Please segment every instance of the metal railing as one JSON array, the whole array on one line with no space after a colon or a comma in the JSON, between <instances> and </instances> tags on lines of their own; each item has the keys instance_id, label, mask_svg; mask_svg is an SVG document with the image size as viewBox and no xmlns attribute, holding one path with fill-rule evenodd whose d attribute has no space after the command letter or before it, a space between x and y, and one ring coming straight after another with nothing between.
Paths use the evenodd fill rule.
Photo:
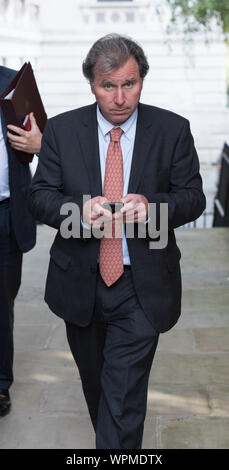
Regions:
<instances>
[{"instance_id":1,"label":"metal railing","mask_svg":"<svg viewBox=\"0 0 229 470\"><path fill-rule=\"evenodd\" d=\"M214 213L214 217L213 226L218 227L229 227L229 146L225 141L220 157L220 172L219 179L218 188L215 200Z\"/></svg>"},{"instance_id":2,"label":"metal railing","mask_svg":"<svg viewBox=\"0 0 229 470\"><path fill-rule=\"evenodd\" d=\"M210 211L204 211L202 215L197 219L182 226L180 228L184 229L188 229L190 228L194 229L198 228L202 229L211 228L213 225L213 217L214 213Z\"/></svg>"}]
</instances>

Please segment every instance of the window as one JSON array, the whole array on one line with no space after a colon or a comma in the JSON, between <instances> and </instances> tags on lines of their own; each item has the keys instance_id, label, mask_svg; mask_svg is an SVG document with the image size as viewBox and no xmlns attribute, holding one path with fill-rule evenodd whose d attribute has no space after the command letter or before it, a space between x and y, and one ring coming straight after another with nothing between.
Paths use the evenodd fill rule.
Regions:
<instances>
[{"instance_id":1,"label":"window","mask_svg":"<svg viewBox=\"0 0 229 470\"><path fill-rule=\"evenodd\" d=\"M126 12L126 21L129 22L134 22L135 17L134 12Z\"/></svg>"},{"instance_id":2,"label":"window","mask_svg":"<svg viewBox=\"0 0 229 470\"><path fill-rule=\"evenodd\" d=\"M96 15L96 21L99 23L103 23L105 20L105 16L103 12L97 12Z\"/></svg>"}]
</instances>

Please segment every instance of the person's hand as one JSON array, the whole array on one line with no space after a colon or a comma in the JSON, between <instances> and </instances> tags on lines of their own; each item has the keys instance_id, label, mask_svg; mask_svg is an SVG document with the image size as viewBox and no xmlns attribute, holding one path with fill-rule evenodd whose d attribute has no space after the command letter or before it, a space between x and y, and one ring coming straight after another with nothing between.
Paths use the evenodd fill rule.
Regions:
<instances>
[{"instance_id":1,"label":"person's hand","mask_svg":"<svg viewBox=\"0 0 229 470\"><path fill-rule=\"evenodd\" d=\"M7 136L10 143L13 149L30 153L35 154L40 152L42 135L38 126L37 125L36 120L32 111L29 115L31 126L31 130L27 131L16 126L12 125L8 125L7 128L17 133L19 135L15 135L10 132L7 132Z\"/></svg>"},{"instance_id":2,"label":"person's hand","mask_svg":"<svg viewBox=\"0 0 229 470\"><path fill-rule=\"evenodd\" d=\"M101 216L102 216L104 224L106 222L111 222L112 220L112 215L110 211L111 210L105 209L102 205L106 202L108 202L107 198L106 198L102 196L97 196L91 199L90 199L84 204L83 209L83 222L91 226L96 229L96 228L100 228L101 230Z\"/></svg>"},{"instance_id":3,"label":"person's hand","mask_svg":"<svg viewBox=\"0 0 229 470\"><path fill-rule=\"evenodd\" d=\"M144 222L148 217L148 201L145 196L138 194L128 194L120 200L124 205L114 216L115 219L120 219L118 218L123 217L123 223L131 223Z\"/></svg>"}]
</instances>

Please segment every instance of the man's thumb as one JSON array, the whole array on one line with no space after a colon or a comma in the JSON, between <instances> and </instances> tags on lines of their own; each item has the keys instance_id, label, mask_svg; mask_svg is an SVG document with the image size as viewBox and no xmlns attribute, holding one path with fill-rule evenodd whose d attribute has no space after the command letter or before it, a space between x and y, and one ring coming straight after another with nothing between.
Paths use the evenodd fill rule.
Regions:
<instances>
[{"instance_id":1,"label":"man's thumb","mask_svg":"<svg viewBox=\"0 0 229 470\"><path fill-rule=\"evenodd\" d=\"M31 125L31 128L33 128L37 126L36 120L33 112L31 112L29 116L30 121Z\"/></svg>"}]
</instances>

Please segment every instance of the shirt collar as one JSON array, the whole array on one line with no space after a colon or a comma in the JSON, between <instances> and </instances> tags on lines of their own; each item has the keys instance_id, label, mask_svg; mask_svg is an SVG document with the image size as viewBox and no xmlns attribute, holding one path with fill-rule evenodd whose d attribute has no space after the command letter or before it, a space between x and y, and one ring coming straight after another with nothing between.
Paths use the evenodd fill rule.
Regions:
<instances>
[{"instance_id":1,"label":"shirt collar","mask_svg":"<svg viewBox=\"0 0 229 470\"><path fill-rule=\"evenodd\" d=\"M105 119L100 110L98 104L97 105L97 118L98 124L102 133L105 138L112 128L116 127L120 127L123 131L126 137L130 140L134 137L135 132L138 113L138 108L136 108L136 109L132 115L128 118L129 119L119 126L113 126L110 122Z\"/></svg>"}]
</instances>

